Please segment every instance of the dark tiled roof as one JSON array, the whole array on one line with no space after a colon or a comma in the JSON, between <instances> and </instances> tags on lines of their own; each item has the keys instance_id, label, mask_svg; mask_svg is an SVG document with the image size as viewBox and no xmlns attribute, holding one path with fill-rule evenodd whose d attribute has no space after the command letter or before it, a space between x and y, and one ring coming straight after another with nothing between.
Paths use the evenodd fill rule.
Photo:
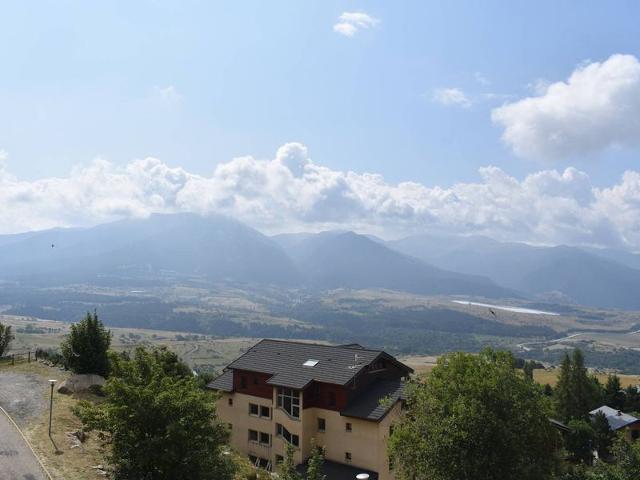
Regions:
<instances>
[{"instance_id":1,"label":"dark tiled roof","mask_svg":"<svg viewBox=\"0 0 640 480\"><path fill-rule=\"evenodd\" d=\"M327 480L354 480L358 474L363 473L369 474L371 480L378 480L379 475L375 472L331 461L325 460L322 466L322 474L325 475ZM297 465L297 471L306 479L306 464Z\"/></svg>"},{"instance_id":2,"label":"dark tiled roof","mask_svg":"<svg viewBox=\"0 0 640 480\"><path fill-rule=\"evenodd\" d=\"M360 395L349 404L346 409L341 412L342 416L353 417L377 421L383 418L391 408L398 400L403 398L404 388L404 382L399 380L379 380L369 387ZM384 401L384 405L380 405L383 399L389 399Z\"/></svg>"},{"instance_id":3,"label":"dark tiled roof","mask_svg":"<svg viewBox=\"0 0 640 480\"><path fill-rule=\"evenodd\" d=\"M597 413L602 413L605 415L611 429L611 430L615 431L628 426L635 423L639 421L638 418L607 406L603 406L590 412L590 414L593 418Z\"/></svg>"},{"instance_id":4,"label":"dark tiled roof","mask_svg":"<svg viewBox=\"0 0 640 480\"><path fill-rule=\"evenodd\" d=\"M238 369L264 373L274 375L267 383L284 387L300 389L312 381L341 385L345 385L367 365L382 354L395 362L394 358L381 351L372 350L347 346L334 346L265 339L257 344L229 365L228 369ZM316 366L302 366L307 360L318 360ZM356 365L356 354L358 359Z\"/></svg>"},{"instance_id":5,"label":"dark tiled roof","mask_svg":"<svg viewBox=\"0 0 640 480\"><path fill-rule=\"evenodd\" d=\"M569 432L570 428L565 424L557 420L550 418L548 420L551 425L555 428L563 432Z\"/></svg>"},{"instance_id":6,"label":"dark tiled roof","mask_svg":"<svg viewBox=\"0 0 640 480\"><path fill-rule=\"evenodd\" d=\"M233 392L233 373L231 370L227 370L208 384L207 383L207 388L218 390L226 392Z\"/></svg>"}]
</instances>

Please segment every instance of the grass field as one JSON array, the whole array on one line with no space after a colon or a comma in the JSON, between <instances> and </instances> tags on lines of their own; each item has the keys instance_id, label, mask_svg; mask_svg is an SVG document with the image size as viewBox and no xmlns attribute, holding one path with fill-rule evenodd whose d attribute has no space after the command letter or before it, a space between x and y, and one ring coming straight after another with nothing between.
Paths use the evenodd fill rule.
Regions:
<instances>
[{"instance_id":1,"label":"grass field","mask_svg":"<svg viewBox=\"0 0 640 480\"><path fill-rule=\"evenodd\" d=\"M426 356L410 356L399 359L415 370L416 375L421 376L427 375L434 367L438 357ZM555 386L557 382L559 373L559 368L550 368L546 369L538 369L534 370L534 380L543 385L548 384ZM632 385L640 385L640 375L632 375L618 374L623 388ZM602 384L606 383L608 374L597 371L590 371Z\"/></svg>"},{"instance_id":2,"label":"grass field","mask_svg":"<svg viewBox=\"0 0 640 480\"><path fill-rule=\"evenodd\" d=\"M165 346L174 351L188 364L193 368L218 371L260 340L255 338L218 338L213 336L195 334L186 332L128 328L108 327L112 332L112 348L117 351L130 350L139 345L146 346ZM69 331L69 324L63 322L50 320L37 320L30 318L4 315L0 319L3 323L13 326L16 338L12 343L10 353L17 352L33 351L37 348L50 349L57 349L64 337ZM28 331L38 333L24 333Z\"/></svg>"}]
</instances>

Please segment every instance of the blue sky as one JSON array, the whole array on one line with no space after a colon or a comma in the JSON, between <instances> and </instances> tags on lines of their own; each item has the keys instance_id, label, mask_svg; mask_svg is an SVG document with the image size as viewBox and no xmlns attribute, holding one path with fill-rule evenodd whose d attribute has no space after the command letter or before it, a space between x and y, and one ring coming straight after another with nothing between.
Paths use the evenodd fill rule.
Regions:
<instances>
[{"instance_id":1,"label":"blue sky","mask_svg":"<svg viewBox=\"0 0 640 480\"><path fill-rule=\"evenodd\" d=\"M72 178L72 168L86 167L99 158L108 161L111 169L124 169L137 159L152 157L171 167L205 178L236 157L250 155L255 159L273 160L278 148L291 141L305 145L309 159L333 172L382 174L387 185L413 181L427 188L456 189L456 185L487 182L478 170L491 165L521 183L529 175L574 167L588 178L591 189L607 189L621 183L623 173L637 168L638 150L637 129L619 138L612 131L631 114L620 113L612 120L589 107L583 116L603 118L602 125L556 125L561 119L548 112L540 119L518 102L545 95L545 85L567 81L572 72L620 53L635 61L640 55L637 21L640 16L638 1L448 1L444 2L334 1L187 1L87 2L49 1L4 2L0 35L0 144L7 172L24 187L53 177ZM540 146L540 138L507 140L504 132L524 122L546 132L558 128L571 138L551 152ZM23 228L82 223L90 220L56 219L25 224ZM624 110L626 95L640 94L640 89L613 94L613 109ZM344 14L354 27L351 37L333 28ZM523 107L498 119L494 112L508 103ZM367 15L365 25L357 25L349 14ZM297 218L296 224L307 225L309 219ZM322 226L332 223L322 215Z\"/></svg>"}]
</instances>

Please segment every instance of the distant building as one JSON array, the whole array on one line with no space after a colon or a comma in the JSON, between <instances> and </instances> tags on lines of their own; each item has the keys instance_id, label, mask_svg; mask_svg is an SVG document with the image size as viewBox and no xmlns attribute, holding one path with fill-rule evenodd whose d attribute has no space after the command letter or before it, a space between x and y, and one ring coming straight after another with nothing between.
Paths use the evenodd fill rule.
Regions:
<instances>
[{"instance_id":1,"label":"distant building","mask_svg":"<svg viewBox=\"0 0 640 480\"><path fill-rule=\"evenodd\" d=\"M218 414L221 420L229 424L232 446L249 457L253 463L269 470L277 470L277 464L283 459L287 442L295 448L294 460L298 464L304 464L311 454L311 439L315 437L316 445L324 447L326 468L332 480L353 479L356 473L368 473L371 480L393 480L386 451L387 442L394 421L400 416L403 400L404 380L413 370L383 351L368 349L356 344L335 346L276 340L263 340L229 365L222 374L207 386L222 393L218 403Z\"/></svg>"},{"instance_id":2,"label":"distant building","mask_svg":"<svg viewBox=\"0 0 640 480\"><path fill-rule=\"evenodd\" d=\"M610 429L613 431L624 431L626 436L629 441L636 441L640 436L640 420L633 416L607 406L603 406L590 412L590 416L593 418L597 413L603 413L608 421Z\"/></svg>"}]
</instances>

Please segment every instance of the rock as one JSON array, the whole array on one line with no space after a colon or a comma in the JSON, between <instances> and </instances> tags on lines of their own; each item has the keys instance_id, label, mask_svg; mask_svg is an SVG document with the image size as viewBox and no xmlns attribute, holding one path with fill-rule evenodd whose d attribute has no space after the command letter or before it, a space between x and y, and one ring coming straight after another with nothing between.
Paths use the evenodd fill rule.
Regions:
<instances>
[{"instance_id":1,"label":"rock","mask_svg":"<svg viewBox=\"0 0 640 480\"><path fill-rule=\"evenodd\" d=\"M66 394L76 393L86 391L96 387L98 388L105 384L105 380L103 376L92 374L79 374L77 375L73 375L69 378L60 384L57 390L59 393Z\"/></svg>"}]
</instances>

